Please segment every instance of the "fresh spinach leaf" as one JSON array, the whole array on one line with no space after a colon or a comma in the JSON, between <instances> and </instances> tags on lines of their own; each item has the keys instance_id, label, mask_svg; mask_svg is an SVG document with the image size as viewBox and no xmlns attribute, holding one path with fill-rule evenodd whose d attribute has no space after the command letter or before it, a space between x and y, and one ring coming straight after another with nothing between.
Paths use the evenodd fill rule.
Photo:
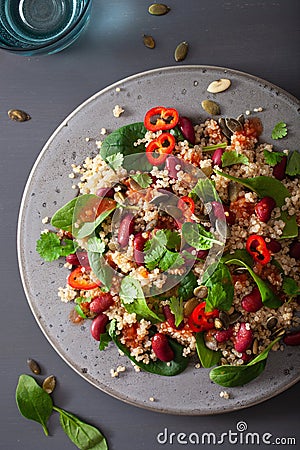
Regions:
<instances>
[{"instance_id":1,"label":"fresh spinach leaf","mask_svg":"<svg viewBox=\"0 0 300 450\"><path fill-rule=\"evenodd\" d=\"M91 268L95 275L99 280L104 285L106 289L111 289L112 279L114 275L114 271L106 262L102 254L93 252L94 251L88 251L88 258Z\"/></svg>"},{"instance_id":2,"label":"fresh spinach leaf","mask_svg":"<svg viewBox=\"0 0 300 450\"><path fill-rule=\"evenodd\" d=\"M241 154L236 151L230 150L232 151L225 151L222 156L222 167L227 167L236 164L243 164L247 165L249 164L249 160L246 155Z\"/></svg>"},{"instance_id":3,"label":"fresh spinach leaf","mask_svg":"<svg viewBox=\"0 0 300 450\"><path fill-rule=\"evenodd\" d=\"M206 231L204 227L200 224L191 222L184 222L182 226L182 233L183 237L188 244L193 247L197 250L207 250L211 248L215 244L223 246L224 244L216 239L212 233L208 231Z\"/></svg>"},{"instance_id":4,"label":"fresh spinach leaf","mask_svg":"<svg viewBox=\"0 0 300 450\"><path fill-rule=\"evenodd\" d=\"M219 201L219 197L216 190L213 182L207 178L200 178L189 194L189 197L197 197L202 200L203 203L206 203L214 201Z\"/></svg>"},{"instance_id":5,"label":"fresh spinach leaf","mask_svg":"<svg viewBox=\"0 0 300 450\"><path fill-rule=\"evenodd\" d=\"M229 310L233 302L234 290L230 272L227 266L221 262L217 263L214 263L208 267L203 275L202 283L208 288L208 295L206 299L206 304L205 311L211 311L216 308L223 311Z\"/></svg>"},{"instance_id":6,"label":"fresh spinach leaf","mask_svg":"<svg viewBox=\"0 0 300 450\"><path fill-rule=\"evenodd\" d=\"M219 351L214 351L208 348L205 344L204 337L203 333L196 333L195 337L196 339L196 351L202 366L205 368L210 368L218 364L221 358L221 352Z\"/></svg>"},{"instance_id":7,"label":"fresh spinach leaf","mask_svg":"<svg viewBox=\"0 0 300 450\"><path fill-rule=\"evenodd\" d=\"M274 166L280 162L285 155L283 152L274 151L270 151L266 149L264 149L264 156L265 162L271 166Z\"/></svg>"},{"instance_id":8,"label":"fresh spinach leaf","mask_svg":"<svg viewBox=\"0 0 300 450\"><path fill-rule=\"evenodd\" d=\"M163 376L173 376L177 375L185 370L189 362L189 358L183 356L183 347L179 343L172 339L168 338L169 343L174 353L174 359L168 363L159 360L155 361L150 360L149 364L145 364L140 361L138 361L130 354L130 350L124 345L120 341L116 333L116 321L112 320L109 326L109 333L117 347L132 361L139 367L148 372L156 374Z\"/></svg>"},{"instance_id":9,"label":"fresh spinach leaf","mask_svg":"<svg viewBox=\"0 0 300 450\"><path fill-rule=\"evenodd\" d=\"M186 139L180 130L178 126L175 126L175 127L170 130L169 129L170 134L172 134L175 138L177 142L179 141L183 141L186 140Z\"/></svg>"},{"instance_id":10,"label":"fresh spinach leaf","mask_svg":"<svg viewBox=\"0 0 300 450\"><path fill-rule=\"evenodd\" d=\"M278 336L280 337L275 338L266 348L251 361L247 364L247 366L251 366L263 361L266 360L269 354L275 343L277 343L282 337L283 336Z\"/></svg>"},{"instance_id":11,"label":"fresh spinach leaf","mask_svg":"<svg viewBox=\"0 0 300 450\"><path fill-rule=\"evenodd\" d=\"M255 192L258 196L262 198L266 196L273 197L276 203L276 206L281 208L285 203L285 199L291 195L287 188L278 180L274 178L265 176L261 176L250 178L238 178L230 175L224 172L219 171L215 169L216 173L240 184ZM286 225L283 230L283 235L282 233L281 238L292 238L298 236L298 227L295 216L289 216L286 211L282 211L280 218L284 221Z\"/></svg>"},{"instance_id":12,"label":"fresh spinach leaf","mask_svg":"<svg viewBox=\"0 0 300 450\"><path fill-rule=\"evenodd\" d=\"M239 266L245 267L248 271L250 275L256 283L261 295L262 303L266 306L270 308L279 308L282 304L281 300L280 300L266 282L261 279L252 269L247 263L248 261L248 257L246 263L242 255L248 253L245 251L243 252L240 250L237 258L235 255L237 254L227 255L222 257L222 261L226 264L233 264Z\"/></svg>"},{"instance_id":13,"label":"fresh spinach leaf","mask_svg":"<svg viewBox=\"0 0 300 450\"><path fill-rule=\"evenodd\" d=\"M72 231L74 236L79 239L82 239L92 234L99 225L116 209L116 205L110 209L103 212L93 221L91 222L86 222L81 225L78 229L74 226Z\"/></svg>"},{"instance_id":14,"label":"fresh spinach leaf","mask_svg":"<svg viewBox=\"0 0 300 450\"><path fill-rule=\"evenodd\" d=\"M183 299L179 297L179 298L172 296L169 301L170 301L170 308L175 317L175 326L178 327L184 319L183 306Z\"/></svg>"},{"instance_id":15,"label":"fresh spinach leaf","mask_svg":"<svg viewBox=\"0 0 300 450\"><path fill-rule=\"evenodd\" d=\"M290 176L299 176L300 174L300 152L299 152L295 150L289 154L289 158L288 159L286 168L285 173Z\"/></svg>"},{"instance_id":16,"label":"fresh spinach leaf","mask_svg":"<svg viewBox=\"0 0 300 450\"><path fill-rule=\"evenodd\" d=\"M108 446L105 438L100 431L96 428L82 421L74 415L58 407L54 406L53 409L59 413L60 423L64 431L70 439L79 449L84 450L108 450Z\"/></svg>"},{"instance_id":17,"label":"fresh spinach leaf","mask_svg":"<svg viewBox=\"0 0 300 450\"><path fill-rule=\"evenodd\" d=\"M138 140L144 138L147 131L142 122L138 122L132 124L126 125L114 131L106 137L101 146L100 153L101 156L106 162L108 157L110 157L115 154L121 153L124 157L123 168L130 170L136 168L147 171L152 170L152 166L148 161L145 154L145 144L134 146L134 143ZM125 157L133 154L138 154L136 158L127 158ZM132 166L134 162L135 167Z\"/></svg>"},{"instance_id":18,"label":"fresh spinach leaf","mask_svg":"<svg viewBox=\"0 0 300 450\"><path fill-rule=\"evenodd\" d=\"M42 233L39 239L36 244L36 250L39 254L45 261L50 262L55 260L63 256L66 256L75 253L79 245L75 241L68 239L64 239L60 240L56 234L52 232L48 232L46 233Z\"/></svg>"},{"instance_id":19,"label":"fresh spinach leaf","mask_svg":"<svg viewBox=\"0 0 300 450\"><path fill-rule=\"evenodd\" d=\"M151 177L149 174L145 173L138 173L140 174L136 174L130 175L131 178L139 184L142 189L145 189L149 187L152 183L153 182Z\"/></svg>"},{"instance_id":20,"label":"fresh spinach leaf","mask_svg":"<svg viewBox=\"0 0 300 450\"><path fill-rule=\"evenodd\" d=\"M130 313L134 313L138 316L152 322L156 322L164 320L151 310L147 304L142 288L139 281L129 276L127 276L122 279L119 296L122 303L126 310Z\"/></svg>"},{"instance_id":21,"label":"fresh spinach leaf","mask_svg":"<svg viewBox=\"0 0 300 450\"><path fill-rule=\"evenodd\" d=\"M183 300L187 300L193 297L193 293L194 289L198 286L197 282L197 278L192 271L191 269L190 272L180 281L177 292L179 297L183 298Z\"/></svg>"},{"instance_id":22,"label":"fresh spinach leaf","mask_svg":"<svg viewBox=\"0 0 300 450\"><path fill-rule=\"evenodd\" d=\"M294 298L300 295L300 288L295 280L289 277L284 277L283 279L283 283L282 287L285 294L289 296L290 299Z\"/></svg>"},{"instance_id":23,"label":"fresh spinach leaf","mask_svg":"<svg viewBox=\"0 0 300 450\"><path fill-rule=\"evenodd\" d=\"M100 198L93 194L85 194L78 197L76 197L60 208L53 216L51 220L51 225L57 228L65 231L72 232L74 221L75 207L77 211L85 206L88 202L95 198Z\"/></svg>"},{"instance_id":24,"label":"fresh spinach leaf","mask_svg":"<svg viewBox=\"0 0 300 450\"><path fill-rule=\"evenodd\" d=\"M36 382L33 377L24 374L19 377L19 379L16 391L16 400L18 408L21 414L28 419L36 421L42 425L45 435L49 434L47 427L47 422L53 410L53 403L51 398Z\"/></svg>"}]
</instances>

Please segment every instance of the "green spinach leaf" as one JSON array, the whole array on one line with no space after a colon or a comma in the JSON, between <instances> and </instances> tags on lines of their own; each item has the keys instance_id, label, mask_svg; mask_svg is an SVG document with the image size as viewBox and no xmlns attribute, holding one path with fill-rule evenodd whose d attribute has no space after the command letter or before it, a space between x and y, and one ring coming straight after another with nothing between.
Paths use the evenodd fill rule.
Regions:
<instances>
[{"instance_id":1,"label":"green spinach leaf","mask_svg":"<svg viewBox=\"0 0 300 450\"><path fill-rule=\"evenodd\" d=\"M169 230L158 230L151 240L150 238L146 243L144 247L145 254L144 258L145 264L148 270L152 270L158 266L162 271L165 271L172 267L178 267L184 263L184 260L180 254L176 252L169 250L169 248L173 248L178 246L178 242L180 246L180 237L177 232L173 232Z\"/></svg>"},{"instance_id":2,"label":"green spinach leaf","mask_svg":"<svg viewBox=\"0 0 300 450\"><path fill-rule=\"evenodd\" d=\"M107 264L104 258L101 253L97 253L93 251L88 251L88 259L92 270L101 283L105 286L106 290L111 288L112 280L114 274L114 270Z\"/></svg>"},{"instance_id":3,"label":"green spinach leaf","mask_svg":"<svg viewBox=\"0 0 300 450\"><path fill-rule=\"evenodd\" d=\"M116 209L116 205L114 207L108 210L101 213L94 221L90 222L86 222L82 224L78 229L74 225L72 232L75 237L79 239L82 239L92 234L99 225Z\"/></svg>"},{"instance_id":4,"label":"green spinach leaf","mask_svg":"<svg viewBox=\"0 0 300 450\"><path fill-rule=\"evenodd\" d=\"M215 244L222 246L225 244L217 240L211 232L205 230L205 229L201 224L190 222L185 222L182 226L182 233L183 237L188 244L193 247L197 250L207 250L211 248Z\"/></svg>"},{"instance_id":5,"label":"green spinach leaf","mask_svg":"<svg viewBox=\"0 0 300 450\"><path fill-rule=\"evenodd\" d=\"M230 150L232 151L225 151L222 156L222 167L227 167L236 164L243 164L247 165L249 164L249 160L246 155L240 154L236 151Z\"/></svg>"},{"instance_id":6,"label":"green spinach leaf","mask_svg":"<svg viewBox=\"0 0 300 450\"><path fill-rule=\"evenodd\" d=\"M285 173L290 176L299 176L300 174L300 152L299 152L295 150L289 154L289 158L288 159Z\"/></svg>"},{"instance_id":7,"label":"green spinach leaf","mask_svg":"<svg viewBox=\"0 0 300 450\"><path fill-rule=\"evenodd\" d=\"M53 410L53 405L51 397L37 384L33 377L24 374L19 377L19 379L16 391L16 400L18 408L21 414L28 419L36 421L42 425L45 435L49 434L47 427L47 422Z\"/></svg>"},{"instance_id":8,"label":"green spinach leaf","mask_svg":"<svg viewBox=\"0 0 300 450\"><path fill-rule=\"evenodd\" d=\"M177 292L179 297L183 298L183 300L187 300L193 297L193 293L194 289L198 286L197 282L197 278L192 271L191 269L190 272L180 281Z\"/></svg>"},{"instance_id":9,"label":"green spinach leaf","mask_svg":"<svg viewBox=\"0 0 300 450\"><path fill-rule=\"evenodd\" d=\"M185 370L189 362L189 358L183 356L183 347L179 343L172 339L168 338L171 347L175 355L173 360L168 363L159 360L155 361L150 360L149 364L145 364L141 362L136 360L133 356L130 355L130 350L124 345L119 341L118 337L115 332L116 330L116 324L114 319L110 324L108 331L114 342L119 349L132 361L139 367L148 372L156 374L163 376L173 376L177 375Z\"/></svg>"},{"instance_id":10,"label":"green spinach leaf","mask_svg":"<svg viewBox=\"0 0 300 450\"><path fill-rule=\"evenodd\" d=\"M283 283L282 287L285 294L289 296L290 299L292 299L300 295L300 288L295 280L289 277L284 277L283 279Z\"/></svg>"},{"instance_id":11,"label":"green spinach leaf","mask_svg":"<svg viewBox=\"0 0 300 450\"><path fill-rule=\"evenodd\" d=\"M233 302L234 290L230 272L227 266L221 262L212 264L208 267L203 275L202 283L208 288L208 295L206 299L206 304L205 311L211 311L216 308L223 311L229 310Z\"/></svg>"},{"instance_id":12,"label":"green spinach leaf","mask_svg":"<svg viewBox=\"0 0 300 450\"><path fill-rule=\"evenodd\" d=\"M79 449L84 450L108 450L108 446L105 438L100 431L96 428L82 421L74 415L58 407L54 406L53 409L59 413L60 423L64 431L70 439Z\"/></svg>"},{"instance_id":13,"label":"green spinach leaf","mask_svg":"<svg viewBox=\"0 0 300 450\"><path fill-rule=\"evenodd\" d=\"M51 225L57 228L65 231L72 232L73 227L76 217L76 211L78 212L82 208L84 208L86 204L94 198L100 198L93 194L84 194L76 197L60 208L52 217L51 221Z\"/></svg>"},{"instance_id":14,"label":"green spinach leaf","mask_svg":"<svg viewBox=\"0 0 300 450\"><path fill-rule=\"evenodd\" d=\"M213 201L219 201L219 197L216 190L213 182L207 178L200 178L189 194L189 197L197 197L202 200L203 203L205 203Z\"/></svg>"},{"instance_id":15,"label":"green spinach leaf","mask_svg":"<svg viewBox=\"0 0 300 450\"><path fill-rule=\"evenodd\" d=\"M221 358L221 352L219 351L214 351L210 349L205 345L203 333L196 333L195 338L196 336L196 351L202 366L205 368L210 368L218 364Z\"/></svg>"}]
</instances>

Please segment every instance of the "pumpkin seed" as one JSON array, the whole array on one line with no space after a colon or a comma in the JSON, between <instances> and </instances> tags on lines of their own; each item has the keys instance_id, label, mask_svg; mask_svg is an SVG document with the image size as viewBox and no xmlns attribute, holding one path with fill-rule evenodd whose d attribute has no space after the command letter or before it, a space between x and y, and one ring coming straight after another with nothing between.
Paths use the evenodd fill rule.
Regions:
<instances>
[{"instance_id":1,"label":"pumpkin seed","mask_svg":"<svg viewBox=\"0 0 300 450\"><path fill-rule=\"evenodd\" d=\"M241 189L241 185L233 181L230 181L228 185L228 197L230 201L230 202L234 202L237 200L239 193Z\"/></svg>"},{"instance_id":2,"label":"pumpkin seed","mask_svg":"<svg viewBox=\"0 0 300 450\"><path fill-rule=\"evenodd\" d=\"M177 62L182 61L186 58L188 51L188 47L189 49L188 43L185 41L183 41L177 46L175 50L174 57Z\"/></svg>"},{"instance_id":3,"label":"pumpkin seed","mask_svg":"<svg viewBox=\"0 0 300 450\"><path fill-rule=\"evenodd\" d=\"M218 93L222 92L226 90L230 87L231 83L232 82L228 79L222 79L224 78L217 80L210 83L207 89L208 92L213 93Z\"/></svg>"},{"instance_id":4,"label":"pumpkin seed","mask_svg":"<svg viewBox=\"0 0 300 450\"><path fill-rule=\"evenodd\" d=\"M114 194L114 199L117 203L122 204L123 204L126 198L120 191L119 191Z\"/></svg>"},{"instance_id":5,"label":"pumpkin seed","mask_svg":"<svg viewBox=\"0 0 300 450\"><path fill-rule=\"evenodd\" d=\"M206 347L214 351L218 350L218 343L214 336L210 333L205 333L204 335L204 339Z\"/></svg>"},{"instance_id":6,"label":"pumpkin seed","mask_svg":"<svg viewBox=\"0 0 300 450\"><path fill-rule=\"evenodd\" d=\"M20 122L24 122L30 120L31 118L31 116L29 114L22 110L15 109L11 109L8 111L8 115L10 119L16 121Z\"/></svg>"},{"instance_id":7,"label":"pumpkin seed","mask_svg":"<svg viewBox=\"0 0 300 450\"><path fill-rule=\"evenodd\" d=\"M211 115L219 115L220 113L220 106L215 102L211 100L203 100L201 104L203 109L208 113Z\"/></svg>"},{"instance_id":8,"label":"pumpkin seed","mask_svg":"<svg viewBox=\"0 0 300 450\"><path fill-rule=\"evenodd\" d=\"M279 328L273 332L272 333L271 337L273 338L271 339L274 339L278 337L281 337L285 335L286 331L282 326L281 328Z\"/></svg>"},{"instance_id":9,"label":"pumpkin seed","mask_svg":"<svg viewBox=\"0 0 300 450\"><path fill-rule=\"evenodd\" d=\"M43 381L42 386L43 390L47 393L50 394L54 391L56 384L56 379L54 375L50 375L52 376L49 376Z\"/></svg>"},{"instance_id":10,"label":"pumpkin seed","mask_svg":"<svg viewBox=\"0 0 300 450\"><path fill-rule=\"evenodd\" d=\"M230 322L230 318L228 314L229 313L223 312L225 311L220 311L219 318L222 322L224 327L227 328L229 326Z\"/></svg>"},{"instance_id":11,"label":"pumpkin seed","mask_svg":"<svg viewBox=\"0 0 300 450\"><path fill-rule=\"evenodd\" d=\"M155 4L151 4L148 9L148 12L153 15L158 15L156 16L167 14L170 10L170 9L167 5L158 3L153 3Z\"/></svg>"},{"instance_id":12,"label":"pumpkin seed","mask_svg":"<svg viewBox=\"0 0 300 450\"><path fill-rule=\"evenodd\" d=\"M206 286L199 286L194 289L194 295L200 299L206 298L208 294L208 290Z\"/></svg>"},{"instance_id":13,"label":"pumpkin seed","mask_svg":"<svg viewBox=\"0 0 300 450\"><path fill-rule=\"evenodd\" d=\"M229 324L232 324L238 321L242 315L240 312L236 311L232 313L229 317Z\"/></svg>"},{"instance_id":14,"label":"pumpkin seed","mask_svg":"<svg viewBox=\"0 0 300 450\"><path fill-rule=\"evenodd\" d=\"M221 117L223 118L219 118L218 122L222 132L228 139L231 139L232 134L233 134L228 128L226 125L225 120L225 118Z\"/></svg>"},{"instance_id":15,"label":"pumpkin seed","mask_svg":"<svg viewBox=\"0 0 300 450\"><path fill-rule=\"evenodd\" d=\"M225 118L225 122L228 129L233 133L234 133L238 131L242 131L243 128L240 122L237 120L233 118Z\"/></svg>"},{"instance_id":16,"label":"pumpkin seed","mask_svg":"<svg viewBox=\"0 0 300 450\"><path fill-rule=\"evenodd\" d=\"M131 189L135 191L138 191L142 189L140 185L134 180L131 177L128 182Z\"/></svg>"},{"instance_id":17,"label":"pumpkin seed","mask_svg":"<svg viewBox=\"0 0 300 450\"><path fill-rule=\"evenodd\" d=\"M143 42L146 47L151 49L155 48L155 41L153 37L149 35L144 35L143 38Z\"/></svg>"},{"instance_id":18,"label":"pumpkin seed","mask_svg":"<svg viewBox=\"0 0 300 450\"><path fill-rule=\"evenodd\" d=\"M253 355L257 355L258 353L258 340L256 339L254 339L252 347L252 351Z\"/></svg>"},{"instance_id":19,"label":"pumpkin seed","mask_svg":"<svg viewBox=\"0 0 300 450\"><path fill-rule=\"evenodd\" d=\"M276 317L272 316L268 318L266 322L266 325L269 330L273 330L276 326L278 322L278 319Z\"/></svg>"},{"instance_id":20,"label":"pumpkin seed","mask_svg":"<svg viewBox=\"0 0 300 450\"><path fill-rule=\"evenodd\" d=\"M199 299L194 297L188 300L188 301L184 303L184 308L183 306L184 311L184 315L185 317L189 317L192 312L199 303Z\"/></svg>"},{"instance_id":21,"label":"pumpkin seed","mask_svg":"<svg viewBox=\"0 0 300 450\"><path fill-rule=\"evenodd\" d=\"M245 119L244 114L242 114L238 116L237 119L242 126L245 124Z\"/></svg>"},{"instance_id":22,"label":"pumpkin seed","mask_svg":"<svg viewBox=\"0 0 300 450\"><path fill-rule=\"evenodd\" d=\"M34 374L39 375L41 373L41 369L37 362L35 360L31 359L27 359L27 363L30 369Z\"/></svg>"}]
</instances>

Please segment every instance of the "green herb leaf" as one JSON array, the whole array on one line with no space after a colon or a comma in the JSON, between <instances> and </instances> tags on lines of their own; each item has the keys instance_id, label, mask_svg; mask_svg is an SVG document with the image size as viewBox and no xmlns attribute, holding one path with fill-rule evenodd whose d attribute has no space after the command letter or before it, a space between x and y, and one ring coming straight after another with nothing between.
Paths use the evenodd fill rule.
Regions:
<instances>
[{"instance_id":1,"label":"green herb leaf","mask_svg":"<svg viewBox=\"0 0 300 450\"><path fill-rule=\"evenodd\" d=\"M205 230L205 229L201 224L189 222L185 222L182 226L182 234L187 243L193 247L197 250L207 250L211 248L214 244L223 245L223 243L217 240L211 232Z\"/></svg>"},{"instance_id":2,"label":"green herb leaf","mask_svg":"<svg viewBox=\"0 0 300 450\"><path fill-rule=\"evenodd\" d=\"M135 181L144 189L148 188L152 183L152 179L150 175L146 173L143 173L139 174L129 175Z\"/></svg>"},{"instance_id":3,"label":"green herb leaf","mask_svg":"<svg viewBox=\"0 0 300 450\"><path fill-rule=\"evenodd\" d=\"M158 230L152 239L149 239L146 243L144 248L145 254L144 259L145 265L148 270L152 270L158 266L162 271L167 271L170 267L174 266L178 267L184 263L182 256L178 253L168 249L180 246L180 236L177 232L173 232L170 230Z\"/></svg>"},{"instance_id":4,"label":"green herb leaf","mask_svg":"<svg viewBox=\"0 0 300 450\"><path fill-rule=\"evenodd\" d=\"M281 121L275 125L272 131L271 137L275 140L280 139L286 136L288 132L286 123L285 123L282 121Z\"/></svg>"},{"instance_id":5,"label":"green herb leaf","mask_svg":"<svg viewBox=\"0 0 300 450\"><path fill-rule=\"evenodd\" d=\"M219 351L214 351L208 348L205 344L203 333L197 333L195 334L196 340L196 351L202 366L205 368L210 368L218 364L221 358L221 352Z\"/></svg>"},{"instance_id":6,"label":"green herb leaf","mask_svg":"<svg viewBox=\"0 0 300 450\"><path fill-rule=\"evenodd\" d=\"M122 279L119 296L122 303L126 310L130 313L134 313L138 316L145 319L155 323L159 321L163 321L163 319L161 318L151 310L147 304L140 282L130 276L127 276Z\"/></svg>"},{"instance_id":7,"label":"green herb leaf","mask_svg":"<svg viewBox=\"0 0 300 450\"><path fill-rule=\"evenodd\" d=\"M222 143L213 145L206 146L202 148L202 152L210 152L215 150L219 148L226 148L228 144L226 142Z\"/></svg>"},{"instance_id":8,"label":"green herb leaf","mask_svg":"<svg viewBox=\"0 0 300 450\"><path fill-rule=\"evenodd\" d=\"M245 267L257 285L261 295L262 303L266 306L270 308L279 308L282 304L281 300L280 300L266 282L263 281L252 269L248 264L248 256L246 256L246 263L243 255L247 255L246 249L245 251L240 250L231 255L226 255L222 257L222 261L227 264L234 264L240 267Z\"/></svg>"},{"instance_id":9,"label":"green herb leaf","mask_svg":"<svg viewBox=\"0 0 300 450\"><path fill-rule=\"evenodd\" d=\"M90 238L89 238L87 243L89 252L93 252L101 254L103 254L105 250L105 246L104 242L101 241L101 239L95 236L94 236Z\"/></svg>"},{"instance_id":10,"label":"green herb leaf","mask_svg":"<svg viewBox=\"0 0 300 450\"><path fill-rule=\"evenodd\" d=\"M275 343L277 343L282 337L283 336L278 336L280 337L275 338L266 348L251 361L247 364L248 367L256 364L267 359L268 356Z\"/></svg>"},{"instance_id":11,"label":"green herb leaf","mask_svg":"<svg viewBox=\"0 0 300 450\"><path fill-rule=\"evenodd\" d=\"M193 293L194 289L198 286L197 282L197 278L192 271L191 269L190 271L180 282L178 289L178 296L182 298L184 299L182 300L187 300L193 297Z\"/></svg>"},{"instance_id":12,"label":"green herb leaf","mask_svg":"<svg viewBox=\"0 0 300 450\"><path fill-rule=\"evenodd\" d=\"M174 231L166 229L167 230L163 230L164 233L167 239L166 247L171 250L176 249L174 250L179 250L181 242L181 238L179 233L176 231Z\"/></svg>"},{"instance_id":13,"label":"green herb leaf","mask_svg":"<svg viewBox=\"0 0 300 450\"><path fill-rule=\"evenodd\" d=\"M178 253L170 251L167 248L163 255L158 264L159 269L163 271L166 271L172 267L173 268L177 268L184 264L184 260L182 256Z\"/></svg>"},{"instance_id":14,"label":"green herb leaf","mask_svg":"<svg viewBox=\"0 0 300 450\"><path fill-rule=\"evenodd\" d=\"M86 222L82 224L78 229L74 225L72 232L75 237L79 239L82 239L92 234L99 225L116 209L116 205L114 207L101 213L94 221L90 222Z\"/></svg>"},{"instance_id":15,"label":"green herb leaf","mask_svg":"<svg viewBox=\"0 0 300 450\"><path fill-rule=\"evenodd\" d=\"M249 164L249 160L246 155L240 154L236 151L225 151L222 156L222 167L227 167L236 164L244 164L248 165Z\"/></svg>"},{"instance_id":16,"label":"green herb leaf","mask_svg":"<svg viewBox=\"0 0 300 450\"><path fill-rule=\"evenodd\" d=\"M221 262L215 263L209 266L203 276L202 282L208 289L208 295L206 299L206 304L205 311L211 311L214 309L225 310L223 311L229 310L233 302L234 290L230 272L227 266Z\"/></svg>"},{"instance_id":17,"label":"green herb leaf","mask_svg":"<svg viewBox=\"0 0 300 450\"><path fill-rule=\"evenodd\" d=\"M111 289L112 279L114 275L114 271L106 262L102 255L103 254L92 252L94 251L88 251L88 257L91 268L95 275L98 279L104 285L106 289Z\"/></svg>"},{"instance_id":18,"label":"green herb leaf","mask_svg":"<svg viewBox=\"0 0 300 450\"><path fill-rule=\"evenodd\" d=\"M175 325L178 326L180 325L184 318L183 309L183 299L172 296L169 301L170 301L170 308L175 317Z\"/></svg>"},{"instance_id":19,"label":"green herb leaf","mask_svg":"<svg viewBox=\"0 0 300 450\"><path fill-rule=\"evenodd\" d=\"M274 166L280 162L285 155L283 152L271 151L264 149L264 156L265 162L271 166Z\"/></svg>"},{"instance_id":20,"label":"green herb leaf","mask_svg":"<svg viewBox=\"0 0 300 450\"><path fill-rule=\"evenodd\" d=\"M64 431L70 439L79 449L84 450L108 450L108 446L105 438L101 432L96 428L82 421L74 415L58 407L54 406L54 410L58 412L60 417L60 423Z\"/></svg>"},{"instance_id":21,"label":"green herb leaf","mask_svg":"<svg viewBox=\"0 0 300 450\"><path fill-rule=\"evenodd\" d=\"M284 293L290 297L291 298L298 297L296 296L300 295L300 288L295 280L289 277L284 277L282 286Z\"/></svg>"},{"instance_id":22,"label":"green herb leaf","mask_svg":"<svg viewBox=\"0 0 300 450\"><path fill-rule=\"evenodd\" d=\"M46 261L50 262L55 260L63 256L67 256L67 255L75 253L79 245L74 241L68 239L60 240L56 234L52 232L48 232L46 233L42 233L39 239L36 244L36 250L42 258Z\"/></svg>"},{"instance_id":23,"label":"green herb leaf","mask_svg":"<svg viewBox=\"0 0 300 450\"><path fill-rule=\"evenodd\" d=\"M47 422L53 410L53 405L51 397L37 384L33 377L24 374L19 377L19 379L16 391L16 400L18 408L21 414L28 419L36 421L42 425L45 435L48 435Z\"/></svg>"},{"instance_id":24,"label":"green herb leaf","mask_svg":"<svg viewBox=\"0 0 300 450\"><path fill-rule=\"evenodd\" d=\"M300 152L299 152L295 150L289 154L289 158L288 159L285 173L290 176L296 176L300 175Z\"/></svg>"},{"instance_id":25,"label":"green herb leaf","mask_svg":"<svg viewBox=\"0 0 300 450\"><path fill-rule=\"evenodd\" d=\"M79 316L84 319L87 319L87 317L85 313L83 311L80 305L81 304L76 304L78 305L75 305L74 309Z\"/></svg>"},{"instance_id":26,"label":"green herb leaf","mask_svg":"<svg viewBox=\"0 0 300 450\"><path fill-rule=\"evenodd\" d=\"M99 350L102 351L106 349L109 344L112 340L108 332L104 332L106 333L102 333L100 336Z\"/></svg>"},{"instance_id":27,"label":"green herb leaf","mask_svg":"<svg viewBox=\"0 0 300 450\"><path fill-rule=\"evenodd\" d=\"M195 197L195 196L202 200L203 203L205 203L213 201L218 201L220 200L218 194L216 190L213 182L207 178L200 178L189 194L189 197Z\"/></svg>"},{"instance_id":28,"label":"green herb leaf","mask_svg":"<svg viewBox=\"0 0 300 450\"><path fill-rule=\"evenodd\" d=\"M124 159L124 155L118 152L109 156L107 156L106 160L109 165L115 170L121 167L123 167L122 166Z\"/></svg>"},{"instance_id":29,"label":"green herb leaf","mask_svg":"<svg viewBox=\"0 0 300 450\"><path fill-rule=\"evenodd\" d=\"M130 355L130 350L125 345L121 344L117 335L116 334L116 321L112 320L109 326L109 333L117 347L132 361L139 367L148 372L156 374L163 376L173 376L177 375L182 372L187 368L190 359L183 356L183 346L179 344L179 343L172 339L168 338L169 343L174 353L174 359L168 363L159 360L155 361L150 360L149 364L145 364L140 361L137 361L134 357Z\"/></svg>"},{"instance_id":30,"label":"green herb leaf","mask_svg":"<svg viewBox=\"0 0 300 450\"><path fill-rule=\"evenodd\" d=\"M65 231L72 232L73 217L75 205L77 201L77 197L70 201L58 210L53 216L51 220L51 225L55 227L56 228L61 229Z\"/></svg>"}]
</instances>

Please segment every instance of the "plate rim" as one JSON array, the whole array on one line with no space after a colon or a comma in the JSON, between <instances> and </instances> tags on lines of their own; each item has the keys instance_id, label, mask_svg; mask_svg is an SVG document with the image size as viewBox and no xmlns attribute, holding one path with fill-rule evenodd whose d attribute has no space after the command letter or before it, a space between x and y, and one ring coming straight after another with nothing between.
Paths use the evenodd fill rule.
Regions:
<instances>
[{"instance_id":1,"label":"plate rim","mask_svg":"<svg viewBox=\"0 0 300 450\"><path fill-rule=\"evenodd\" d=\"M36 169L51 143L59 133L76 114L87 105L106 92L135 79L159 73L160 72L198 70L202 70L222 71L227 74L236 75L250 79L255 82L262 83L268 87L277 91L283 96L293 103L300 105L299 99L282 88L260 77L238 70L220 66L208 65L182 65L178 66L174 65L159 67L136 73L120 79L96 92L82 102L73 110L66 117L54 130L43 145L29 172L20 203L17 224L17 253L18 267L24 293L28 304L37 324L51 346L63 361L86 381L102 392L133 406L155 412L177 416L207 416L224 414L248 408L252 406L260 404L275 397L284 392L300 381L300 375L291 380L285 385L278 389L274 392L245 404L232 405L230 409L220 410L222 409L207 412L195 411L171 411L152 405L143 404L129 399L121 394L116 394L107 386L100 387L97 383L90 378L88 378L76 367L71 362L53 343L49 334L39 319L31 301L25 275L25 270L22 263L22 254L21 247L22 237L21 230L24 211L26 207L25 201L28 195L31 183Z\"/></svg>"}]
</instances>

